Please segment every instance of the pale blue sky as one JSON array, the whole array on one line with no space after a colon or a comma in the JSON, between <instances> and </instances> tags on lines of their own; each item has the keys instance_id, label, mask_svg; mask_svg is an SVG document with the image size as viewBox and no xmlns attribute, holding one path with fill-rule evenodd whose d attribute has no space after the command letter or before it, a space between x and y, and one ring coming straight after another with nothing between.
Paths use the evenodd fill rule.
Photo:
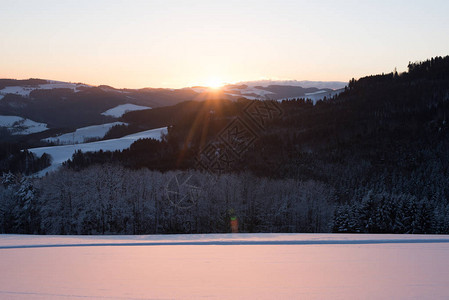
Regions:
<instances>
[{"instance_id":1,"label":"pale blue sky","mask_svg":"<svg viewBox=\"0 0 449 300\"><path fill-rule=\"evenodd\" d=\"M449 1L382 1L261 1L165 1L35 0L0 0L0 78L26 78L33 77L135 88L142 87L177 87L206 84L213 79L228 82L263 79L334 80L345 81L367 75L392 71L396 66L399 71L405 70L409 61L423 60L433 56L449 54Z\"/></svg>"}]
</instances>

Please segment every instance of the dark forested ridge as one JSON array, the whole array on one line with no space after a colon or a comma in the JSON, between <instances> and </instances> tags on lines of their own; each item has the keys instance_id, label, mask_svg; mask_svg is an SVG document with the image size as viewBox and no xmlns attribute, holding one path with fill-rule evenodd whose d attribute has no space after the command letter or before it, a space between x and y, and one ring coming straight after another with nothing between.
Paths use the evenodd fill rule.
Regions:
<instances>
[{"instance_id":1,"label":"dark forested ridge","mask_svg":"<svg viewBox=\"0 0 449 300\"><path fill-rule=\"evenodd\" d=\"M47 80L38 79L34 79L33 78L25 80L5 79L0 79L0 89L2 89L9 86L16 86L20 85L35 86L47 83Z\"/></svg>"},{"instance_id":2,"label":"dark forested ridge","mask_svg":"<svg viewBox=\"0 0 449 300\"><path fill-rule=\"evenodd\" d=\"M174 106L128 113L123 118L133 126L170 126L168 134L161 142L146 140L138 141L127 150L119 152L76 153L64 170L33 182L34 199L47 214L37 213L40 222L31 232L59 233L149 233L184 232L225 232L229 230L226 221L231 208L239 216L242 232L311 232L428 233L449 233L449 154L447 150L449 145L449 56L433 58L424 62L410 63L408 72L377 75L350 81L344 92L332 98L314 103L305 99L285 100L278 104L283 113L280 117L270 120L248 147L238 156L230 169L202 187L208 196L197 203L205 206L194 206L184 209L170 206L164 197L164 182L170 181L170 171L194 169L198 166L196 159L209 144L223 148L216 136L238 117L245 118L242 113L250 102L243 99L237 101L217 100L183 102ZM70 179L97 172L106 176L105 168L119 168L137 181L147 180L140 194L133 194L131 187L98 202L89 192L82 193L84 183ZM11 220L1 228L5 232L26 231L15 220L18 208L2 209L5 220ZM99 208L110 207L107 228L104 232L98 228L98 219L83 221L79 218L98 218ZM13 204L23 183L16 179L16 183L3 186L3 192ZM62 216L48 213L55 205L70 210L64 218L56 221L67 225L60 228L52 224ZM112 211L117 203L134 213L127 220ZM110 193L101 180L96 179L98 186L95 196ZM67 199L85 207L77 213L71 205ZM235 193L221 192L226 184L235 187ZM50 184L51 180L62 180L57 189ZM145 176L158 176L159 183L154 182ZM139 210L135 201L149 209ZM130 230L128 221L139 228ZM209 178L207 172L195 174ZM144 219L139 214L144 211L148 213ZM157 189L150 194L147 189Z\"/></svg>"}]
</instances>

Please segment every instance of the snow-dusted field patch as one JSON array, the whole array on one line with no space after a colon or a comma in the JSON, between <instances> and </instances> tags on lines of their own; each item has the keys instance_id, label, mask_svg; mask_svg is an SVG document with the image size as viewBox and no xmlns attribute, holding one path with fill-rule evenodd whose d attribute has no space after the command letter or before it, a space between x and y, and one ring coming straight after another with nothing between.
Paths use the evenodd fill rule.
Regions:
<instances>
[{"instance_id":1,"label":"snow-dusted field patch","mask_svg":"<svg viewBox=\"0 0 449 300\"><path fill-rule=\"evenodd\" d=\"M105 124L89 126L76 129L76 131L60 135L61 136L52 137L44 139L45 141L63 144L73 144L85 142L86 139L99 138L103 138L110 128L116 125L122 125L127 124L122 122L114 122Z\"/></svg>"},{"instance_id":2,"label":"snow-dusted field patch","mask_svg":"<svg viewBox=\"0 0 449 300\"><path fill-rule=\"evenodd\" d=\"M48 81L48 83L34 86L8 86L0 90L0 95L12 94L21 95L19 96L29 97L30 93L35 90L39 90L60 89L64 88L65 89L71 89L75 92L78 92L80 87L89 87L88 85L76 83L72 83L55 81Z\"/></svg>"},{"instance_id":3,"label":"snow-dusted field patch","mask_svg":"<svg viewBox=\"0 0 449 300\"><path fill-rule=\"evenodd\" d=\"M132 111L140 110L151 109L151 107L135 105L136 104L123 104L110 109L102 113L102 115L115 117L118 118L122 116L126 113Z\"/></svg>"},{"instance_id":4,"label":"snow-dusted field patch","mask_svg":"<svg viewBox=\"0 0 449 300\"><path fill-rule=\"evenodd\" d=\"M339 90L329 91L330 92L324 91L319 91L312 93L306 93L304 97L303 95L303 98L310 99L315 103L319 100L323 100L325 98L323 97L330 98L339 94L345 90L343 89L337 89Z\"/></svg>"},{"instance_id":5,"label":"snow-dusted field patch","mask_svg":"<svg viewBox=\"0 0 449 300\"><path fill-rule=\"evenodd\" d=\"M0 116L0 127L6 127L11 134L16 135L25 135L44 131L48 129L47 124L43 123L36 122L29 119L24 118L17 116Z\"/></svg>"},{"instance_id":6,"label":"snow-dusted field patch","mask_svg":"<svg viewBox=\"0 0 449 300\"><path fill-rule=\"evenodd\" d=\"M72 145L52 146L27 149L39 157L44 153L49 154L52 158L51 166L39 172L39 175L43 175L47 172L56 170L61 164L71 158L75 151L80 150L83 152L93 152L101 150L108 151L123 150L130 147L131 144L139 139L150 138L159 140L161 139L161 135L167 132L167 127L159 128L145 131L133 134L120 138L88 143L83 143Z\"/></svg>"},{"instance_id":7,"label":"snow-dusted field patch","mask_svg":"<svg viewBox=\"0 0 449 300\"><path fill-rule=\"evenodd\" d=\"M0 276L0 297L11 299L71 299L75 298L140 299L190 299L194 298L249 299L444 299L449 297L449 236L369 235L283 234L215 234L210 235L126 236L38 236L0 235L0 268L5 276Z\"/></svg>"}]
</instances>

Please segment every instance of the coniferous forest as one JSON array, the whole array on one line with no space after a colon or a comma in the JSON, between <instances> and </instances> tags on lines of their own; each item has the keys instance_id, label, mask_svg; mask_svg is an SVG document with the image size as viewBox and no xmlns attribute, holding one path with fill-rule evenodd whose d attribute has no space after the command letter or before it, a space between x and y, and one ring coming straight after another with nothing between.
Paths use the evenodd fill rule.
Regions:
<instances>
[{"instance_id":1,"label":"coniferous forest","mask_svg":"<svg viewBox=\"0 0 449 300\"><path fill-rule=\"evenodd\" d=\"M31 153L19 151L25 146L4 142L0 148L0 169L3 173L0 189L0 232L5 233L73 234L122 234L230 232L229 221L232 214L239 218L239 232L336 232L373 233L449 233L449 56L409 64L407 73L394 72L351 80L345 90L337 96L314 103L307 99L292 99L276 102L240 99L236 101L213 99L183 102L176 105L126 113L122 118L130 126L113 128L108 136L116 137L143 129L168 126L168 134L161 140L139 140L123 151L86 153L78 152L58 171L43 177L26 176L49 165L49 157L36 158ZM271 115L261 123L256 119L247 119L248 107L274 108L263 111ZM222 135L228 129L245 130L240 139L231 145ZM193 180L186 190L171 184L178 179ZM238 122L247 125L233 127Z\"/></svg>"}]
</instances>

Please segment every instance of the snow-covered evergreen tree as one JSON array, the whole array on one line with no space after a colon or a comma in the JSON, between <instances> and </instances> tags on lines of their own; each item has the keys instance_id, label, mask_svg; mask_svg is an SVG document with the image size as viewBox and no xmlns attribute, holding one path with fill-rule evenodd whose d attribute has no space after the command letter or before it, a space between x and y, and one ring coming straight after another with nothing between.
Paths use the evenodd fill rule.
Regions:
<instances>
[{"instance_id":1,"label":"snow-covered evergreen tree","mask_svg":"<svg viewBox=\"0 0 449 300\"><path fill-rule=\"evenodd\" d=\"M37 203L36 191L31 181L27 177L22 177L18 186L18 189L15 194L16 202L14 211L16 223L15 225L17 229L18 233L40 233L39 207Z\"/></svg>"}]
</instances>

